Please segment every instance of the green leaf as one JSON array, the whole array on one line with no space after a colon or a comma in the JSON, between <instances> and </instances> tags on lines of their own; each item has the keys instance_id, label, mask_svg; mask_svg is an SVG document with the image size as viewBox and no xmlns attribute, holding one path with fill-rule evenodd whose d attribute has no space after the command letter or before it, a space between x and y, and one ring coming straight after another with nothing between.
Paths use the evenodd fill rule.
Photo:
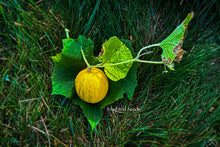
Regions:
<instances>
[{"instance_id":1,"label":"green leaf","mask_svg":"<svg viewBox=\"0 0 220 147\"><path fill-rule=\"evenodd\" d=\"M133 47L132 46L132 42L129 40L123 38L119 39L128 47L131 52L133 57L137 55L136 54Z\"/></svg>"},{"instance_id":2,"label":"green leaf","mask_svg":"<svg viewBox=\"0 0 220 147\"><path fill-rule=\"evenodd\" d=\"M64 39L63 42L63 48L61 53L56 55L56 56L51 57L55 65L53 69L52 78L52 94L57 94L65 96L68 98L70 98L74 90L74 86L75 82L74 81L76 76L82 69L86 68L86 65L81 54L81 47L83 47L84 52L87 59L91 62L96 62L97 60L93 54L93 49L94 45L90 39L87 39L83 36L79 36L79 38L77 39Z\"/></svg>"},{"instance_id":3,"label":"green leaf","mask_svg":"<svg viewBox=\"0 0 220 147\"><path fill-rule=\"evenodd\" d=\"M79 105L83 111L85 116L89 122L91 126L92 130L94 130L95 126L98 124L102 117L102 110L100 106L99 107L99 103L95 104L93 104L87 103L81 100L76 93L73 96L73 100L74 104Z\"/></svg>"},{"instance_id":4,"label":"green leaf","mask_svg":"<svg viewBox=\"0 0 220 147\"><path fill-rule=\"evenodd\" d=\"M117 63L130 60L132 59L132 55L131 52L127 46L115 36L113 37L112 37L102 45L102 55L97 59L104 64L102 65L109 65L107 64ZM108 66L104 67L104 71L108 78L109 78L114 81L117 81L126 77L127 74L132 65L132 62L129 62L129 63L112 66Z\"/></svg>"},{"instance_id":5,"label":"green leaf","mask_svg":"<svg viewBox=\"0 0 220 147\"><path fill-rule=\"evenodd\" d=\"M138 83L137 82L137 71L138 63L134 63L130 69L126 77L126 78L120 80L116 82L109 80L109 90L106 97L99 103L95 104L93 104L87 103L81 100L76 94L76 92L73 96L73 100L75 104L80 106L82 109L92 128L92 130L94 129L97 124L98 124L102 117L102 109L106 106L113 103L119 99L123 98L123 95L126 93L129 99L132 100L132 97L136 87Z\"/></svg>"},{"instance_id":6,"label":"green leaf","mask_svg":"<svg viewBox=\"0 0 220 147\"><path fill-rule=\"evenodd\" d=\"M64 46L62 50L62 53L67 56L71 57L77 60L83 60L82 53L81 55L81 50L80 50L82 46L82 48L86 57L88 58L92 56L94 56L93 53L94 44L93 43L91 39L87 39L87 38L81 35L77 38L79 39L70 39L72 38L67 39L63 39L63 44Z\"/></svg>"},{"instance_id":7,"label":"green leaf","mask_svg":"<svg viewBox=\"0 0 220 147\"><path fill-rule=\"evenodd\" d=\"M131 99L132 101L132 97L134 93L135 89L136 86L138 85L137 80L137 68L139 64L135 62L130 69L126 77L126 78L120 80L116 82L112 81L109 80L109 90L106 97L100 102L100 106L103 108L107 105L111 104L119 99L123 98L123 95L126 93L130 101Z\"/></svg>"},{"instance_id":8,"label":"green leaf","mask_svg":"<svg viewBox=\"0 0 220 147\"><path fill-rule=\"evenodd\" d=\"M80 50L82 45L86 57L89 63L93 63L97 62L97 58L94 57L93 52L93 45L90 39L86 39L85 37L81 36L77 39L63 39L63 51L55 56L51 57L55 64L52 76L52 87L53 89L52 94L59 94L67 97L73 100L74 104L79 105L88 121L93 131L94 127L98 124L102 117L102 109L107 105L111 104L121 98L122 98L125 93L127 94L129 99L131 100L136 86L137 86L137 74L136 76L137 71L138 63L134 63L127 73L126 77L122 79L117 81L117 82L109 80L109 90L106 97L99 103L95 104L86 103L79 98L75 91L74 84L75 84L74 80L77 75L82 69L86 68L86 65L81 54ZM133 50L130 40L122 40L127 45Z\"/></svg>"},{"instance_id":9,"label":"green leaf","mask_svg":"<svg viewBox=\"0 0 220 147\"><path fill-rule=\"evenodd\" d=\"M86 63L79 60L76 60L67 56L62 53L61 53L54 56L52 58L54 62L56 62L55 66L53 67L52 80L52 94L57 94L62 95L68 98L70 98L73 92L75 81L74 83L75 78L79 71L85 68L86 68Z\"/></svg>"},{"instance_id":10,"label":"green leaf","mask_svg":"<svg viewBox=\"0 0 220 147\"><path fill-rule=\"evenodd\" d=\"M161 56L163 62L167 65L172 69L173 69L173 61L180 62L180 61L182 58L182 56L185 51L181 49L183 42L184 36L189 22L193 17L194 12L190 12L192 13L189 13L185 20L170 34L167 38L160 43L160 46L163 50L163 52Z\"/></svg>"}]
</instances>

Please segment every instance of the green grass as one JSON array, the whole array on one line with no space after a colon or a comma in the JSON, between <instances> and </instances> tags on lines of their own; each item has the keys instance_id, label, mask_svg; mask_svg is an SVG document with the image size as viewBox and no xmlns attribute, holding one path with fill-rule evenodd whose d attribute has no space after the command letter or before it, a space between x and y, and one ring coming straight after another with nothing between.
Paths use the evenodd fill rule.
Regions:
<instances>
[{"instance_id":1,"label":"green grass","mask_svg":"<svg viewBox=\"0 0 220 147\"><path fill-rule=\"evenodd\" d=\"M219 31L220 3L214 0L210 1L183 1L182 6L179 1L147 1L98 1L94 3L87 0L82 2L78 1L56 1L10 0L8 1L0 1L0 96L0 137L2 146L62 146L67 145L88 146L99 146L116 145L125 146L129 145L138 146L220 146L220 89L219 64L220 46L216 42L220 42ZM196 13L189 25L183 46L183 49L187 51L180 64L175 64L176 71L163 72L167 70L161 65L142 64L138 70L138 77L139 85L136 89L132 102L126 99L121 99L103 110L103 118L94 132L90 132L90 127L80 108L72 103L71 99L67 99L59 95L51 96L51 78L53 64L50 58L62 50L62 40L65 36L64 26L71 30L70 37L76 38L81 34L92 39L95 44L95 55L99 53L103 42L111 36L116 36L128 39L132 38L133 46L137 52L141 47L162 41L183 21L187 14L192 11ZM160 60L161 49L155 48L152 54L142 58L148 60ZM138 107L139 111L129 111L129 109ZM108 110L112 108L118 108L119 112Z\"/></svg>"}]
</instances>

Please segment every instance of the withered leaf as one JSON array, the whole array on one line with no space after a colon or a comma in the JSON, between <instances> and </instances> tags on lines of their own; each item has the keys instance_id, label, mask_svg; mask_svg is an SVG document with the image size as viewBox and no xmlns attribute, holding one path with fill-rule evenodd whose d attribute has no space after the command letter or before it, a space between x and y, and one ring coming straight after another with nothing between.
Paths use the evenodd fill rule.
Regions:
<instances>
[{"instance_id":1,"label":"withered leaf","mask_svg":"<svg viewBox=\"0 0 220 147\"><path fill-rule=\"evenodd\" d=\"M177 55L176 56L174 60L175 62L180 63L181 59L182 59L183 55L185 52L185 51L181 49Z\"/></svg>"},{"instance_id":2,"label":"withered leaf","mask_svg":"<svg viewBox=\"0 0 220 147\"><path fill-rule=\"evenodd\" d=\"M183 41L186 31L189 22L193 17L194 13L192 12L190 13L189 13L185 19L170 35L160 43L160 47L164 50L163 51L161 55L162 61L168 66L172 65L174 61L179 63L183 56L183 55L185 52L186 51L182 50Z\"/></svg>"},{"instance_id":3,"label":"withered leaf","mask_svg":"<svg viewBox=\"0 0 220 147\"><path fill-rule=\"evenodd\" d=\"M186 52L182 49L181 49L183 42L183 40L181 39L179 44L174 48L173 52L176 56L174 60L176 62L180 63L181 60L183 56L183 54Z\"/></svg>"}]
</instances>

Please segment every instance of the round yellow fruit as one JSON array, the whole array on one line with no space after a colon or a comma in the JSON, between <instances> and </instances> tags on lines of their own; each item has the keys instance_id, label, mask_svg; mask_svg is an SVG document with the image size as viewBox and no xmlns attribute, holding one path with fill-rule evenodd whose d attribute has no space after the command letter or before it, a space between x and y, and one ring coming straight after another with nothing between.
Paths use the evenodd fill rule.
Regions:
<instances>
[{"instance_id":1,"label":"round yellow fruit","mask_svg":"<svg viewBox=\"0 0 220 147\"><path fill-rule=\"evenodd\" d=\"M75 87L77 95L84 101L88 103L97 103L104 99L108 91L109 83L108 85L108 80L106 76L103 71L97 68L91 68L90 70L87 68L78 73L75 80Z\"/></svg>"}]
</instances>

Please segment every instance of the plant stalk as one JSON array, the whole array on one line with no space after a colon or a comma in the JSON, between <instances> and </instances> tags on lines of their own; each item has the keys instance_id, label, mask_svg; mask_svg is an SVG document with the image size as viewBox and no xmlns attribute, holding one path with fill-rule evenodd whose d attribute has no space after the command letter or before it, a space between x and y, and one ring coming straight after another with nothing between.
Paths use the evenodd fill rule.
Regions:
<instances>
[{"instance_id":1,"label":"plant stalk","mask_svg":"<svg viewBox=\"0 0 220 147\"><path fill-rule=\"evenodd\" d=\"M159 46L161 45L159 44L155 44L151 45L141 48L139 52L138 53L137 58L136 56L137 60L139 58L142 51L148 48Z\"/></svg>"},{"instance_id":2,"label":"plant stalk","mask_svg":"<svg viewBox=\"0 0 220 147\"><path fill-rule=\"evenodd\" d=\"M84 60L90 72L91 66L87 60L85 56L84 52L82 48L82 45L81 48L81 52Z\"/></svg>"},{"instance_id":3,"label":"plant stalk","mask_svg":"<svg viewBox=\"0 0 220 147\"><path fill-rule=\"evenodd\" d=\"M69 36L70 29L69 31L66 27L65 30L67 39L71 38Z\"/></svg>"},{"instance_id":4,"label":"plant stalk","mask_svg":"<svg viewBox=\"0 0 220 147\"><path fill-rule=\"evenodd\" d=\"M144 63L159 64L165 64L161 61L149 61L141 60L138 58L144 54L141 55L141 52L146 49L149 48L158 46L161 44L154 44L152 45L151 45L141 48L136 57L133 59L126 61L115 63L103 64L103 63L95 65L90 65L90 67L106 67L113 66L117 65L124 64L131 62L140 62Z\"/></svg>"}]
</instances>

